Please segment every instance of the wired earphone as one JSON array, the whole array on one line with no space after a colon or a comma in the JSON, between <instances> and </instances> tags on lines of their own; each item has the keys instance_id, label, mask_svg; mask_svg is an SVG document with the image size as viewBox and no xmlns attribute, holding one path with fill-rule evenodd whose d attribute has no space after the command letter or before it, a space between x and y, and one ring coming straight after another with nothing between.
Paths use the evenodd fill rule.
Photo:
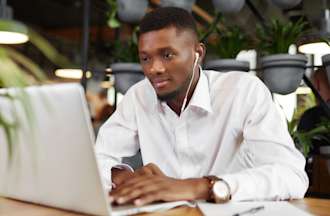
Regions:
<instances>
[{"instance_id":1,"label":"wired earphone","mask_svg":"<svg viewBox=\"0 0 330 216\"><path fill-rule=\"evenodd\" d=\"M195 69L198 63L199 55L200 54L196 52L195 55L195 60L193 66L191 79L187 90L182 104L180 114L181 116L181 114L185 108L187 101L188 94L192 84L193 78L194 80L195 73Z\"/></svg>"}]
</instances>

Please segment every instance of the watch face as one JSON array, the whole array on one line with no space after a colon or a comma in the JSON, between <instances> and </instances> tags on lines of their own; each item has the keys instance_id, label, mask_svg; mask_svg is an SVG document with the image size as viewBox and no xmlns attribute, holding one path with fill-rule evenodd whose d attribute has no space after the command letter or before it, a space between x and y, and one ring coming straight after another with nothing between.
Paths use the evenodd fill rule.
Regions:
<instances>
[{"instance_id":1,"label":"watch face","mask_svg":"<svg viewBox=\"0 0 330 216\"><path fill-rule=\"evenodd\" d=\"M213 189L213 191L215 196L221 199L224 199L228 197L229 193L227 186L224 182L220 181L218 181L214 184Z\"/></svg>"}]
</instances>

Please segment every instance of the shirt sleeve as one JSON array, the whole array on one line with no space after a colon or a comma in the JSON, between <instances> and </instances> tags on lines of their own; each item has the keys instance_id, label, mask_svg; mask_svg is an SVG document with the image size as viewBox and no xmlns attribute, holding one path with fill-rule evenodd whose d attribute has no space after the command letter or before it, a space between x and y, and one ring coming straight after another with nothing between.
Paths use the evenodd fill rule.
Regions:
<instances>
[{"instance_id":1,"label":"shirt sleeve","mask_svg":"<svg viewBox=\"0 0 330 216\"><path fill-rule=\"evenodd\" d=\"M245 114L245 119L243 125L243 141L231 166L233 172L220 176L230 185L232 192L232 200L240 201L257 200L279 200L303 198L308 186L308 178L304 170L305 164L305 159L302 155L296 148L288 132L286 122L281 116L273 103L270 92L262 82L258 80L252 89L247 100L249 105Z\"/></svg>"},{"instance_id":2,"label":"shirt sleeve","mask_svg":"<svg viewBox=\"0 0 330 216\"><path fill-rule=\"evenodd\" d=\"M134 106L134 92L130 89L124 97L118 106L115 112L102 126L99 131L96 142L95 150L99 168L101 173L102 180L106 189L111 189L112 185L111 176L111 167L118 167L133 170L129 165L122 163L122 158L132 156L136 154L139 148L137 129L135 113Z\"/></svg>"}]
</instances>

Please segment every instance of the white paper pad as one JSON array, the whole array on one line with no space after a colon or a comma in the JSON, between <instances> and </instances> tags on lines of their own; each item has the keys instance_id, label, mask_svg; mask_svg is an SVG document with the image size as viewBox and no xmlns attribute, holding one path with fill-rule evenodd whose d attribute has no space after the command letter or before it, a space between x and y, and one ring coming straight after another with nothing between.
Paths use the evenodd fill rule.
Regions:
<instances>
[{"instance_id":1,"label":"white paper pad","mask_svg":"<svg viewBox=\"0 0 330 216\"><path fill-rule=\"evenodd\" d=\"M301 210L289 203L284 201L280 201L274 202L268 201L270 202L231 202L224 204L214 204L203 202L198 202L198 206L205 216L232 216L238 213L240 213L255 207L264 206L264 209L252 214L241 214L245 216L251 215L256 216L270 216L289 215L310 216L310 214Z\"/></svg>"},{"instance_id":2,"label":"white paper pad","mask_svg":"<svg viewBox=\"0 0 330 216\"><path fill-rule=\"evenodd\" d=\"M167 202L150 204L145 206L138 207L133 205L126 205L122 206L112 207L112 216L124 216L141 213L144 212L163 212L176 207L180 206L184 206L195 207L195 203L186 201L178 201L174 202Z\"/></svg>"}]
</instances>

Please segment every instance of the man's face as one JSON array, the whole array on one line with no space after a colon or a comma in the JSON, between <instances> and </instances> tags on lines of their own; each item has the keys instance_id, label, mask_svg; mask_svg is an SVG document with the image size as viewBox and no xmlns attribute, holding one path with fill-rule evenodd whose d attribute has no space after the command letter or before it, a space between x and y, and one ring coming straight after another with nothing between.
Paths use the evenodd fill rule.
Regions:
<instances>
[{"instance_id":1,"label":"man's face","mask_svg":"<svg viewBox=\"0 0 330 216\"><path fill-rule=\"evenodd\" d=\"M174 26L149 32L142 34L139 39L139 52L140 60L145 76L149 79L155 90L159 99L167 101L175 98L181 94L185 94L192 75L193 64L195 59L195 54L196 40L193 34L187 30L178 31Z\"/></svg>"}]
</instances>

